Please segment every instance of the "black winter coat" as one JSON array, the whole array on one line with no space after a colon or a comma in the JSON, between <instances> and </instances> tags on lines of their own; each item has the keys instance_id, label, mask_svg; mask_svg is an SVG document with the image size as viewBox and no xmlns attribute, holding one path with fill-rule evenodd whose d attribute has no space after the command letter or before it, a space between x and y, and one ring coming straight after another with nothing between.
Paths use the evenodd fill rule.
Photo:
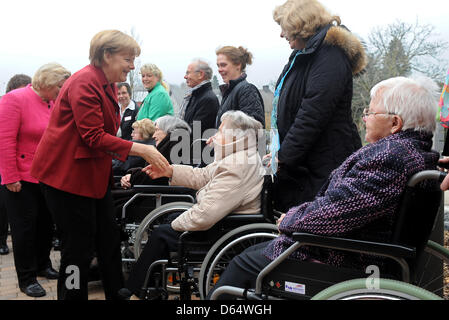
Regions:
<instances>
[{"instance_id":1,"label":"black winter coat","mask_svg":"<svg viewBox=\"0 0 449 320\"><path fill-rule=\"evenodd\" d=\"M232 110L239 110L253 117L257 120L262 123L263 127L265 127L265 122L264 105L262 97L258 89L252 84L247 82L246 79L247 75L244 73L241 77L235 80L230 80L229 85L221 85L220 88L221 89L223 98L217 115L216 124L216 129L221 125L220 117L226 112Z\"/></svg>"},{"instance_id":2,"label":"black winter coat","mask_svg":"<svg viewBox=\"0 0 449 320\"><path fill-rule=\"evenodd\" d=\"M215 123L217 115L218 110L220 105L218 98L212 90L212 86L211 83L208 83L193 91L189 103L186 108L185 114L183 120L187 122L193 131L193 122L197 121L201 122L201 137L204 131L215 128Z\"/></svg>"},{"instance_id":3,"label":"black winter coat","mask_svg":"<svg viewBox=\"0 0 449 320\"><path fill-rule=\"evenodd\" d=\"M291 207L313 199L332 171L340 165L348 156L361 147L361 141L351 113L351 103L353 92L353 74L359 73L366 65L366 58L364 50L359 40L343 27L325 26L307 41L304 53L298 56L283 85L279 98L277 120L281 146L278 154L279 168L275 183L275 200L277 209L285 212ZM278 83L288 69L296 51L291 56L280 77Z\"/></svg>"}]
</instances>

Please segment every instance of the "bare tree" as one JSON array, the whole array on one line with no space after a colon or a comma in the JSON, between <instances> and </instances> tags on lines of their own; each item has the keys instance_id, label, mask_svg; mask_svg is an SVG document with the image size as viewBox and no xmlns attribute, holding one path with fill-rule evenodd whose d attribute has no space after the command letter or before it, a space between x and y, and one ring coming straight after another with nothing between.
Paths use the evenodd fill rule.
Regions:
<instances>
[{"instance_id":1,"label":"bare tree","mask_svg":"<svg viewBox=\"0 0 449 320\"><path fill-rule=\"evenodd\" d=\"M441 80L444 75L444 70L441 63L441 55L448 47L448 43L438 38L435 32L435 27L429 24L422 25L416 20L415 24L410 24L398 21L385 27L377 27L370 33L369 38L370 51L374 52L383 57L392 57L400 51L402 55L397 62L409 65L410 69L404 71L412 72L414 71L422 73L436 80ZM404 72L400 75L406 75L408 72Z\"/></svg>"},{"instance_id":2,"label":"bare tree","mask_svg":"<svg viewBox=\"0 0 449 320\"><path fill-rule=\"evenodd\" d=\"M376 83L389 78L399 76L408 76L416 72L422 73L437 81L441 82L445 74L447 64L442 61L441 57L443 53L448 47L448 43L438 38L434 32L435 28L431 25L420 25L417 20L415 24L409 24L398 21L387 26L374 28L368 36L368 41L365 45L369 60L368 65L364 73L358 76L354 80L354 91L352 105L353 118L357 125L362 138L364 135L364 127L362 119L362 115L363 109L369 105L370 99L370 90Z\"/></svg>"},{"instance_id":3,"label":"bare tree","mask_svg":"<svg viewBox=\"0 0 449 320\"><path fill-rule=\"evenodd\" d=\"M138 100L140 100L142 95L142 91L144 91L143 86L141 79L140 73L141 63L140 57L135 58L134 66L135 64L135 69L130 71L128 75L128 83L130 84L131 90L133 94L133 99ZM130 31L130 36L134 38L139 45L141 47L143 42L140 38L140 36L135 27L133 26Z\"/></svg>"}]
</instances>

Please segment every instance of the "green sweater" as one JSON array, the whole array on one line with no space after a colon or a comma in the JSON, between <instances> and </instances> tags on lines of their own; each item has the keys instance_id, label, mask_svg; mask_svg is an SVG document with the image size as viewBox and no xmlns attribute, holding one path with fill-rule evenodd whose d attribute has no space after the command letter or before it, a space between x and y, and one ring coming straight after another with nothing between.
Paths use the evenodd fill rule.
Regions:
<instances>
[{"instance_id":1,"label":"green sweater","mask_svg":"<svg viewBox=\"0 0 449 320\"><path fill-rule=\"evenodd\" d=\"M148 118L154 121L159 118L166 115L174 115L174 111L172 102L165 88L158 82L154 88L148 94L143 101L138 114L137 120Z\"/></svg>"}]
</instances>

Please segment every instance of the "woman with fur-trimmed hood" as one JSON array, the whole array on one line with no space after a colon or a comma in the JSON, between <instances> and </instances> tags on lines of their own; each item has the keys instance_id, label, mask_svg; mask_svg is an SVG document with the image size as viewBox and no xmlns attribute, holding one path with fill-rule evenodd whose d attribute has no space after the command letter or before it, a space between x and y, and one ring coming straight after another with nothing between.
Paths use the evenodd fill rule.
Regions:
<instances>
[{"instance_id":1,"label":"woman with fur-trimmed hood","mask_svg":"<svg viewBox=\"0 0 449 320\"><path fill-rule=\"evenodd\" d=\"M277 153L277 157L272 156L272 167L276 173L275 200L276 209L284 212L292 207L313 199L332 171L340 165L348 156L361 147L361 141L352 117L351 106L353 91L353 76L361 72L367 64L367 58L362 44L346 27L342 26L339 17L330 15L317 0L290 0L274 9L273 18L282 28L281 36L288 41L293 51L287 64L281 74L277 83L272 116L273 141L278 141L280 146L271 145L272 155Z\"/></svg>"}]
</instances>

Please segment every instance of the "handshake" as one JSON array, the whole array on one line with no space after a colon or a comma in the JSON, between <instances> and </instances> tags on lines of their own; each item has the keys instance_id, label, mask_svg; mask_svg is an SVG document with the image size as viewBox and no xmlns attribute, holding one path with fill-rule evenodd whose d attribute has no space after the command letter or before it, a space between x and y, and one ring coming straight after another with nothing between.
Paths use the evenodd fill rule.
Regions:
<instances>
[{"instance_id":1,"label":"handshake","mask_svg":"<svg viewBox=\"0 0 449 320\"><path fill-rule=\"evenodd\" d=\"M153 179L162 177L166 177L171 178L173 171L173 167L169 164L167 160L154 146L136 143L133 143L132 147L129 154L139 156L146 160L149 165L142 170Z\"/></svg>"}]
</instances>

